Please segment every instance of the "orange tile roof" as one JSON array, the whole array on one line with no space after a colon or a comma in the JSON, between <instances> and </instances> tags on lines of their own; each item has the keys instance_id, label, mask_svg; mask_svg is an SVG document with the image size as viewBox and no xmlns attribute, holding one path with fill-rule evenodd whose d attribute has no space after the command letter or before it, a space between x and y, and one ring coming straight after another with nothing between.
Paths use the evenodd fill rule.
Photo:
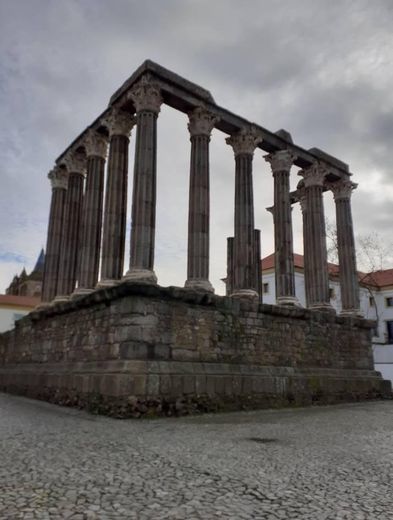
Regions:
<instances>
[{"instance_id":1,"label":"orange tile roof","mask_svg":"<svg viewBox=\"0 0 393 520\"><path fill-rule=\"evenodd\" d=\"M365 273L358 271L358 277L360 282L366 285L372 285L376 287L383 287L393 285L393 269L387 269L369 273ZM274 253L261 259L262 271L274 268ZM304 256L294 252L294 264L295 268L304 269ZM330 275L339 276L339 266L336 264L328 263L328 270Z\"/></svg>"},{"instance_id":2,"label":"orange tile roof","mask_svg":"<svg viewBox=\"0 0 393 520\"><path fill-rule=\"evenodd\" d=\"M262 271L274 268L274 261L275 253L261 259ZM294 252L294 267L302 269L304 268L304 259L303 255L298 254ZM328 269L330 274L334 275L338 275L339 271L339 266L332 263L328 263Z\"/></svg>"},{"instance_id":3,"label":"orange tile roof","mask_svg":"<svg viewBox=\"0 0 393 520\"><path fill-rule=\"evenodd\" d=\"M29 307L33 308L37 306L40 302L40 298L34 297L25 296L9 295L0 295L0 305L6 305L24 307Z\"/></svg>"},{"instance_id":4,"label":"orange tile roof","mask_svg":"<svg viewBox=\"0 0 393 520\"><path fill-rule=\"evenodd\" d=\"M393 269L387 269L385 270L381 270L369 273L359 273L359 280L364 283L369 285L373 285L379 287L381 287L393 285Z\"/></svg>"}]
</instances>

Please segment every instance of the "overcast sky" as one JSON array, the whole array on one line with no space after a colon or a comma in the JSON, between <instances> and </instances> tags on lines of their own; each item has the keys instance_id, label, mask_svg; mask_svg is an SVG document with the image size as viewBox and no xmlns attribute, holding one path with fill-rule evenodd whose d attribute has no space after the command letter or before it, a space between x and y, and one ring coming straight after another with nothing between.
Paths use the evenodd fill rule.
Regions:
<instances>
[{"instance_id":1,"label":"overcast sky","mask_svg":"<svg viewBox=\"0 0 393 520\"><path fill-rule=\"evenodd\" d=\"M107 106L110 96L145 59L149 58L209 90L218 104L273 131L284 128L290 132L295 143L305 148L318 147L348 163L359 186L353 196L353 211L356 234L379 233L385 243L392 241L393 193L393 1L387 0L156 0L0 0L0 284L0 292L4 292L13 275L24 267L31 270L41 247L45 246L51 187L46 176L58 155ZM185 116L163 106L158 121L158 177L156 271L161 285L183 285L186 277L188 186L190 146ZM233 150L225 144L224 135L215 130L211 143L211 280L219 294L224 290L221 279L226 272L226 237L233 234L234 167ZM255 227L262 229L262 256L273 252L272 216L264 210L273 201L273 183L269 167L259 149L254 158ZM293 210L295 250L302 253L300 209ZM326 194L326 215L335 218L331 194ZM130 146L130 180L135 139L133 133ZM299 179L294 168L291 181L293 189Z\"/></svg>"}]
</instances>

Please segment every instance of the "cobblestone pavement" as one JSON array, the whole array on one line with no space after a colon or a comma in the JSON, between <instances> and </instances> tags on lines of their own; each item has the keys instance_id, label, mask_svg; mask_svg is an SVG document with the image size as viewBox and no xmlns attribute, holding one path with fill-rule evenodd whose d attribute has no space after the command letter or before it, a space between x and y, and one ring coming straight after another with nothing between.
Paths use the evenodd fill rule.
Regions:
<instances>
[{"instance_id":1,"label":"cobblestone pavement","mask_svg":"<svg viewBox=\"0 0 393 520\"><path fill-rule=\"evenodd\" d=\"M293 409L235 413L173 419L120 421L0 393L0 519L7 519L196 519L305 519L316 520L339 519L393 519L393 401L304 409Z\"/></svg>"}]
</instances>

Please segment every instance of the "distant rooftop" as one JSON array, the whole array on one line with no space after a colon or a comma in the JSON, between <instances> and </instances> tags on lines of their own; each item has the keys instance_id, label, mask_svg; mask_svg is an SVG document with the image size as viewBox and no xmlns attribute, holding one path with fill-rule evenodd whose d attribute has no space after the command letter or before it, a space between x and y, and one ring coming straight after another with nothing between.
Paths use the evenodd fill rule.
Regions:
<instances>
[{"instance_id":1,"label":"distant rooftop","mask_svg":"<svg viewBox=\"0 0 393 520\"><path fill-rule=\"evenodd\" d=\"M365 273L358 271L358 278L360 282L366 285L371 285L375 287L380 288L393 285L393 269L387 269L385 270L381 270L369 273ZM275 255L274 253L265 257L261 260L262 272L270 269L274 269L274 259ZM304 269L304 256L294 252L294 267L300 269ZM331 276L339 276L339 265L331 263L328 263L328 271Z\"/></svg>"}]
</instances>

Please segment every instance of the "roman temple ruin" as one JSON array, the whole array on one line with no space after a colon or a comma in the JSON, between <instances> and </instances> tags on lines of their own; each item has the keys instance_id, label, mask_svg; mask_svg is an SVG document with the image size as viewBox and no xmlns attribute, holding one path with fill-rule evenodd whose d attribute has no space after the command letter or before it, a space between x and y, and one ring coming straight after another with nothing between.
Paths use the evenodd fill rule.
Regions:
<instances>
[{"instance_id":1,"label":"roman temple ruin","mask_svg":"<svg viewBox=\"0 0 393 520\"><path fill-rule=\"evenodd\" d=\"M391 395L389 385L373 368L370 333L373 323L361 318L350 197L356 185L346 164L316 148L305 150L295 144L287 131L272 132L217 105L209 92L147 59L112 96L106 110L63 151L49 175L52 191L41 305L10 332L0 336L0 389L88 408L94 404L102 412L121 416L221 408L339 401ZM154 270L157 168L157 120L162 103L189 115L190 159L187 278L183 287L160 287ZM209 278L209 144L212 130L222 132L234 155L235 186L234 233L228 240L227 297L216 296ZM262 304L260 253L261 232L255 228L252 167L255 150L266 152L265 159L271 166L274 188L273 214L277 306ZM332 190L335 201L343 313L338 317L330 306L323 193ZM307 308L301 308L295 294L291 206L298 203L302 206ZM129 266L124 267L129 166L128 153L131 132L135 133L135 156L133 168L132 207ZM293 165L300 168L301 179L295 192L290 192L290 172Z\"/></svg>"}]
</instances>

